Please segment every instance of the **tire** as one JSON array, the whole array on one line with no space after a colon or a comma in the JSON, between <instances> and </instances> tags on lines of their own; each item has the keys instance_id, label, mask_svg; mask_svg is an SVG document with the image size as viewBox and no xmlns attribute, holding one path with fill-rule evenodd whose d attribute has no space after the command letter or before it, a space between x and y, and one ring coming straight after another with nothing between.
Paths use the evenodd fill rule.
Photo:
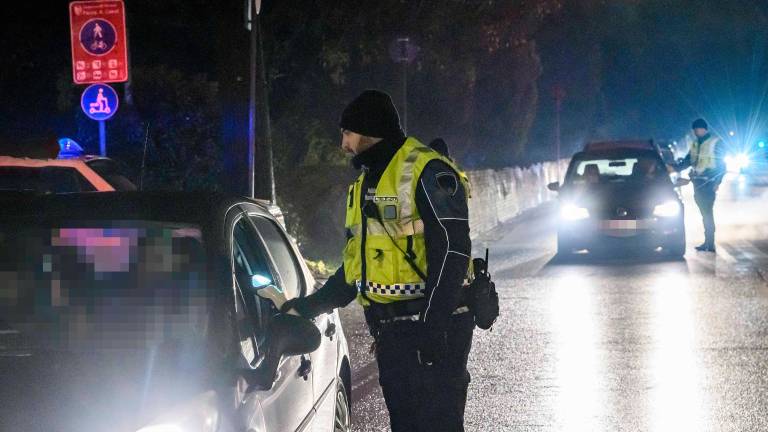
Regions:
<instances>
[{"instance_id":1,"label":"tire","mask_svg":"<svg viewBox=\"0 0 768 432\"><path fill-rule=\"evenodd\" d=\"M557 255L561 257L570 257L573 253L573 247L570 243L563 239L558 234L557 243Z\"/></svg>"},{"instance_id":2,"label":"tire","mask_svg":"<svg viewBox=\"0 0 768 432\"><path fill-rule=\"evenodd\" d=\"M340 376L337 380L338 383L336 391L335 404L334 425L333 432L352 432L351 423L351 408L346 387L343 380Z\"/></svg>"},{"instance_id":3,"label":"tire","mask_svg":"<svg viewBox=\"0 0 768 432\"><path fill-rule=\"evenodd\" d=\"M681 258L685 255L686 249L686 240L685 236L681 236L681 238L677 239L672 243L664 247L664 250L667 256L674 258Z\"/></svg>"}]
</instances>

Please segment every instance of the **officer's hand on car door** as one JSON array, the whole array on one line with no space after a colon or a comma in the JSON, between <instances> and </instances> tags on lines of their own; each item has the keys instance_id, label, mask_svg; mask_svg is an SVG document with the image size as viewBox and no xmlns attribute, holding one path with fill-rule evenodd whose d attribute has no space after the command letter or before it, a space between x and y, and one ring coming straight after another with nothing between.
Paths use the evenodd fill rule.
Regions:
<instances>
[{"instance_id":1,"label":"officer's hand on car door","mask_svg":"<svg viewBox=\"0 0 768 432\"><path fill-rule=\"evenodd\" d=\"M417 352L419 363L424 366L435 366L441 359L445 357L447 350L447 332L430 329L425 325L423 325L419 335L419 347Z\"/></svg>"},{"instance_id":2,"label":"officer's hand on car door","mask_svg":"<svg viewBox=\"0 0 768 432\"><path fill-rule=\"evenodd\" d=\"M301 312L302 306L304 306L306 302L302 297L298 297L289 300L284 303L280 308L280 313L289 313L294 312L303 317L308 318Z\"/></svg>"},{"instance_id":3,"label":"officer's hand on car door","mask_svg":"<svg viewBox=\"0 0 768 432\"><path fill-rule=\"evenodd\" d=\"M298 297L286 301L280 308L280 312L282 313L299 315L304 318L311 319L317 315L313 315L311 309L312 309L307 297Z\"/></svg>"}]
</instances>

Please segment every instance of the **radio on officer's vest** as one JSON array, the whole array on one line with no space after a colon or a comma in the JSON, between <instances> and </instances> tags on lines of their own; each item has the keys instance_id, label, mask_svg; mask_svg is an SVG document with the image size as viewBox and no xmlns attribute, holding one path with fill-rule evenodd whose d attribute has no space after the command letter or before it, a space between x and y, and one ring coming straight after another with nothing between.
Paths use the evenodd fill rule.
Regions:
<instances>
[{"instance_id":1,"label":"radio on officer's vest","mask_svg":"<svg viewBox=\"0 0 768 432\"><path fill-rule=\"evenodd\" d=\"M492 327L499 315L499 300L495 285L488 271L488 262L489 252L486 247L485 259L479 258L473 259L474 278L469 287L469 296L468 301L470 309L473 313L476 325L482 329L487 330Z\"/></svg>"}]
</instances>

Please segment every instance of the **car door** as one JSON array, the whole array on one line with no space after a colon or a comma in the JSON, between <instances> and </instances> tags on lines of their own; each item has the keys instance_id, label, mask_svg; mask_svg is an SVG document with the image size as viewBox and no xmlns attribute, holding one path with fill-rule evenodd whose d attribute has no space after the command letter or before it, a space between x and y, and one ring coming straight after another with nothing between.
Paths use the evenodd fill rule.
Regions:
<instances>
[{"instance_id":1,"label":"car door","mask_svg":"<svg viewBox=\"0 0 768 432\"><path fill-rule=\"evenodd\" d=\"M252 276L259 275L268 278L276 282L280 280L267 250L250 223L245 217L239 217L233 225L231 234L232 254L232 268L239 301L252 326L239 329L242 355L249 364L256 367L265 347L270 320L276 312L272 303L257 296L251 285ZM310 425L314 413L312 377L308 370L309 356L284 356L280 363L273 386L269 391L256 391L246 394L241 407L241 417L245 424L256 430L262 430L259 425L251 425L253 413L262 411L266 432L303 431Z\"/></svg>"},{"instance_id":2,"label":"car door","mask_svg":"<svg viewBox=\"0 0 768 432\"><path fill-rule=\"evenodd\" d=\"M326 431L333 428L333 423L335 386L337 374L337 367L338 337L336 333L338 324L336 320L338 316L332 312L327 314L322 314L313 320L321 333L321 346L311 354L313 381L313 393L317 413L313 430ZM251 216L253 221L272 256L288 299L303 295L310 290L314 291L314 280L302 264L300 255L281 227L272 220L261 216Z\"/></svg>"}]
</instances>

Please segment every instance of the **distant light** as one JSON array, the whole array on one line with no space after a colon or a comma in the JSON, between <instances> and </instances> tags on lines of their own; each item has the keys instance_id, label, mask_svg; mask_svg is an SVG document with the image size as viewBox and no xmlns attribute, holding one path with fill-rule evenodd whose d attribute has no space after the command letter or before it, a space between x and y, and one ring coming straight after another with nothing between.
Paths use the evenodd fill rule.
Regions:
<instances>
[{"instance_id":1,"label":"distant light","mask_svg":"<svg viewBox=\"0 0 768 432\"><path fill-rule=\"evenodd\" d=\"M765 147L765 143L764 141L760 141L758 144L759 148L763 148Z\"/></svg>"},{"instance_id":2,"label":"distant light","mask_svg":"<svg viewBox=\"0 0 768 432\"><path fill-rule=\"evenodd\" d=\"M735 132L734 131L730 131L729 134L731 137L735 136Z\"/></svg>"},{"instance_id":3,"label":"distant light","mask_svg":"<svg viewBox=\"0 0 768 432\"><path fill-rule=\"evenodd\" d=\"M84 153L84 151L80 145L75 141L69 138L64 137L57 140L60 147L60 151L57 157L59 159L69 159L81 157Z\"/></svg>"},{"instance_id":4,"label":"distant light","mask_svg":"<svg viewBox=\"0 0 768 432\"><path fill-rule=\"evenodd\" d=\"M742 170L749 167L751 162L749 156L746 154L737 154L735 155L729 155L724 158L724 161L726 165L727 171L732 172L738 173Z\"/></svg>"},{"instance_id":5,"label":"distant light","mask_svg":"<svg viewBox=\"0 0 768 432\"><path fill-rule=\"evenodd\" d=\"M746 154L738 154L736 158L738 165L743 168L747 168L750 164L750 159L748 155Z\"/></svg>"}]
</instances>

